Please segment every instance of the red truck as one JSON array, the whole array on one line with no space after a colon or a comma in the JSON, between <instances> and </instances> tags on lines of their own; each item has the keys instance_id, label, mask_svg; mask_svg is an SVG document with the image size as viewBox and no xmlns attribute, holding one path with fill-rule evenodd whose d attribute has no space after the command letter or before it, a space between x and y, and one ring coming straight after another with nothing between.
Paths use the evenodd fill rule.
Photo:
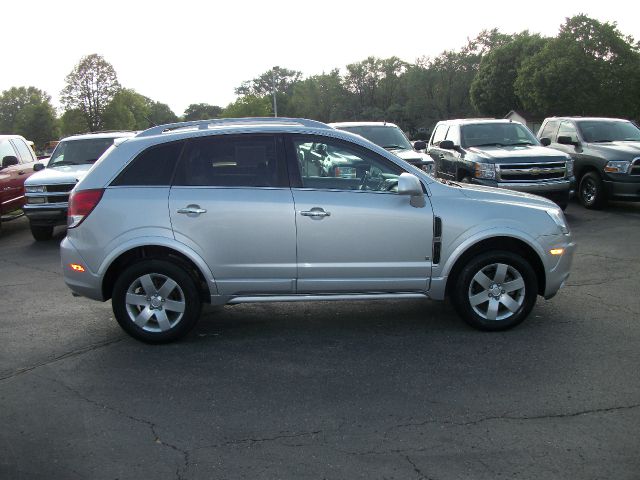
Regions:
<instances>
[{"instance_id":1,"label":"red truck","mask_svg":"<svg viewBox=\"0 0 640 480\"><path fill-rule=\"evenodd\" d=\"M17 212L25 203L25 194L24 185L25 181L34 171L34 166L37 162L37 158L25 139L18 135L0 135L0 230L3 222L20 217L22 212Z\"/></svg>"}]
</instances>

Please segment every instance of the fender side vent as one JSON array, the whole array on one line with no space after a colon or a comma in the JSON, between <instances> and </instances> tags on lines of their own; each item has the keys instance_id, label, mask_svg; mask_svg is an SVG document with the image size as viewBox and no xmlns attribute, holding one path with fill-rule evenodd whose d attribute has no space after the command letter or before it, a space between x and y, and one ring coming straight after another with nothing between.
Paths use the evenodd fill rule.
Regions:
<instances>
[{"instance_id":1,"label":"fender side vent","mask_svg":"<svg viewBox=\"0 0 640 480\"><path fill-rule=\"evenodd\" d=\"M442 231L442 221L440 217L436 216L434 219L434 226L433 249L433 256L432 264L439 264L441 255Z\"/></svg>"}]
</instances>

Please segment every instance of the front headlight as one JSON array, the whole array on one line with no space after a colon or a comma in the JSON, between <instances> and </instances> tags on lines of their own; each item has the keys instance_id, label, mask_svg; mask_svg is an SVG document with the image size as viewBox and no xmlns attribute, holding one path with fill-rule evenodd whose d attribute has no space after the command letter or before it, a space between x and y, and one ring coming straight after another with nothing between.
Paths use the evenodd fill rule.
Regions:
<instances>
[{"instance_id":1,"label":"front headlight","mask_svg":"<svg viewBox=\"0 0 640 480\"><path fill-rule=\"evenodd\" d=\"M554 209L547 209L546 211L547 213L558 227L563 234L569 234L569 229L565 219L564 215L560 209Z\"/></svg>"},{"instance_id":2,"label":"front headlight","mask_svg":"<svg viewBox=\"0 0 640 480\"><path fill-rule=\"evenodd\" d=\"M631 162L627 161L610 161L604 166L604 171L608 173L620 173L624 174L628 173Z\"/></svg>"},{"instance_id":3,"label":"front headlight","mask_svg":"<svg viewBox=\"0 0 640 480\"><path fill-rule=\"evenodd\" d=\"M25 191L28 193L41 193L45 192L45 190L44 186L31 186L27 185L26 187L25 185Z\"/></svg>"},{"instance_id":4,"label":"front headlight","mask_svg":"<svg viewBox=\"0 0 640 480\"><path fill-rule=\"evenodd\" d=\"M495 179L496 177L495 165L488 163L475 163L475 178L491 179Z\"/></svg>"},{"instance_id":5,"label":"front headlight","mask_svg":"<svg viewBox=\"0 0 640 480\"><path fill-rule=\"evenodd\" d=\"M573 159L568 159L566 162L566 173L568 179L574 175L574 163Z\"/></svg>"}]
</instances>

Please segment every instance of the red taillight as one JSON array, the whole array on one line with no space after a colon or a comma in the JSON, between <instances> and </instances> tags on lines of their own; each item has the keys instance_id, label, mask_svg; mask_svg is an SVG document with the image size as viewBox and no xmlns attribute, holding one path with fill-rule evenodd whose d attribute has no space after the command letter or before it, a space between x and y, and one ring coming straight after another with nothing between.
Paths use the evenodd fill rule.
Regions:
<instances>
[{"instance_id":1,"label":"red taillight","mask_svg":"<svg viewBox=\"0 0 640 480\"><path fill-rule=\"evenodd\" d=\"M90 190L73 191L70 196L69 200L68 215L68 228L73 228L78 226L93 210L98 204L104 192L104 189L94 189Z\"/></svg>"}]
</instances>

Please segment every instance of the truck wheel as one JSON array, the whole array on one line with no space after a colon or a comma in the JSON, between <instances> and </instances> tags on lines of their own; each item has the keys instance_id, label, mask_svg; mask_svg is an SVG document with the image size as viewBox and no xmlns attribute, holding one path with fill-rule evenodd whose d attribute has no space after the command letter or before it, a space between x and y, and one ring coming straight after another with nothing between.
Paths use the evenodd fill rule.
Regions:
<instances>
[{"instance_id":1,"label":"truck wheel","mask_svg":"<svg viewBox=\"0 0 640 480\"><path fill-rule=\"evenodd\" d=\"M519 324L526 318L534 306L537 295L537 281L535 272L529 262L519 255L506 251L498 251L481 254L469 260L457 277L452 296L453 304L459 315L470 325L480 330L493 331L506 330Z\"/></svg>"},{"instance_id":2,"label":"truck wheel","mask_svg":"<svg viewBox=\"0 0 640 480\"><path fill-rule=\"evenodd\" d=\"M38 226L30 225L30 229L33 237L36 241L42 241L51 240L53 233L53 226Z\"/></svg>"},{"instance_id":3,"label":"truck wheel","mask_svg":"<svg viewBox=\"0 0 640 480\"><path fill-rule=\"evenodd\" d=\"M579 187L579 194L578 192L579 199L583 206L589 209L599 209L605 206L606 202L606 198L601 177L595 172L587 172L581 179Z\"/></svg>"},{"instance_id":4,"label":"truck wheel","mask_svg":"<svg viewBox=\"0 0 640 480\"><path fill-rule=\"evenodd\" d=\"M135 338L147 343L166 343L180 338L187 334L197 323L201 310L201 300L195 282L189 273L176 264L163 260L152 259L135 263L123 271L115 282L112 298L112 308L117 321L124 330Z\"/></svg>"}]
</instances>

